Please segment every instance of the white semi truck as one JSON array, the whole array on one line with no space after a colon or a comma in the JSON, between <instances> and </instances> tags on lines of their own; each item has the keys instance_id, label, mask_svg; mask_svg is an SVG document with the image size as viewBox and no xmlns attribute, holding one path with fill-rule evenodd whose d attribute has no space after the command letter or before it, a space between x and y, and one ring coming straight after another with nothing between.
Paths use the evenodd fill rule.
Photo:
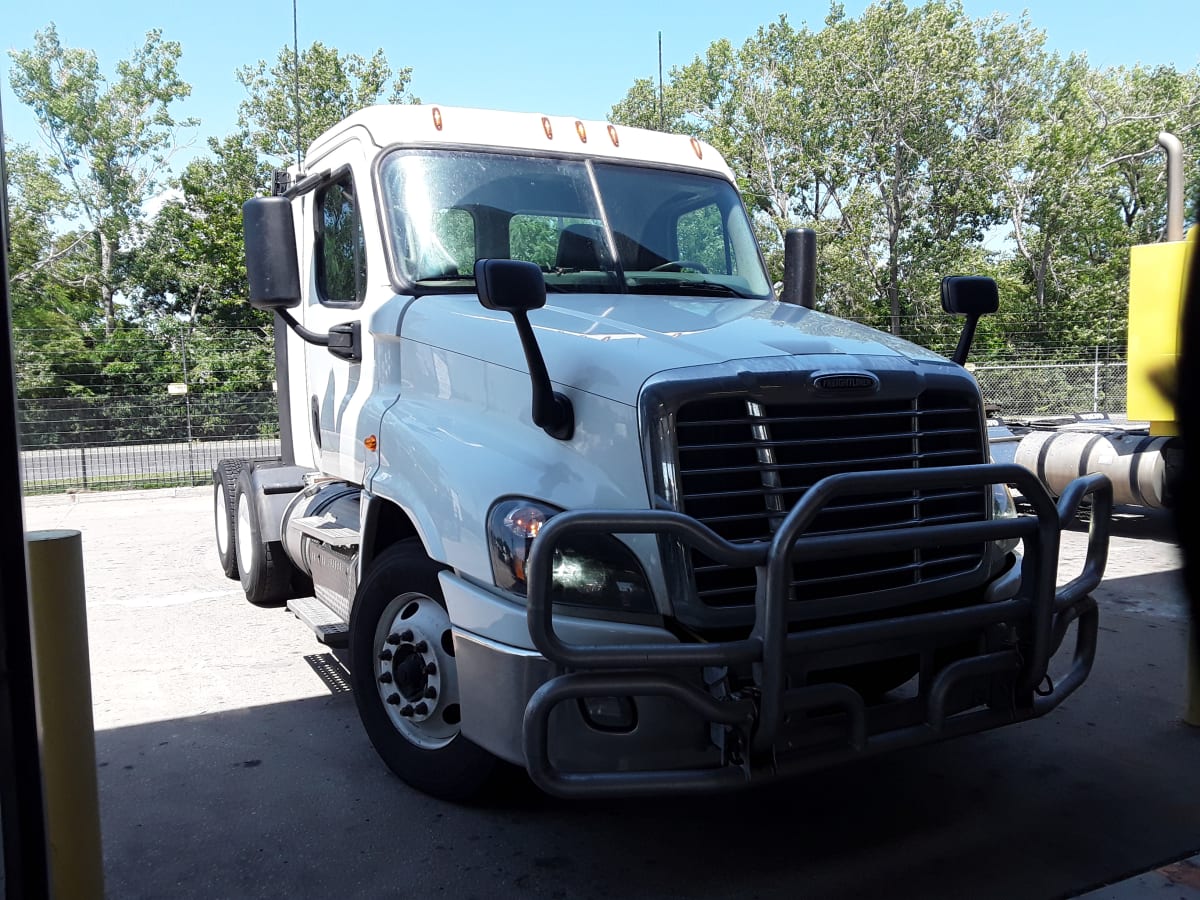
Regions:
<instances>
[{"instance_id":1,"label":"white semi truck","mask_svg":"<svg viewBox=\"0 0 1200 900\"><path fill-rule=\"evenodd\" d=\"M462 799L482 789L500 760L524 766L541 788L565 796L683 791L732 786L1031 718L1051 710L1086 679L1094 655L1098 615L1091 595L1106 562L1107 515L1093 515L1087 562L1071 583L1055 589L1060 530L1086 494L1103 508L1110 494L1103 475L1076 480L1055 503L1026 469L989 463L980 391L962 365L977 316L996 307L994 283L957 277L943 282L943 305L969 317L956 361L811 309L812 247L789 240L782 300L776 296L731 172L714 148L696 139L590 121L432 106L376 107L357 112L313 142L301 167L276 176L275 194L244 206L250 303L275 312L282 458L221 461L214 473L216 535L222 565L255 604L286 602L328 644L345 647L359 713L378 754L402 779L431 794ZM1006 484L1017 484L1036 514L1016 517Z\"/></svg>"}]
</instances>

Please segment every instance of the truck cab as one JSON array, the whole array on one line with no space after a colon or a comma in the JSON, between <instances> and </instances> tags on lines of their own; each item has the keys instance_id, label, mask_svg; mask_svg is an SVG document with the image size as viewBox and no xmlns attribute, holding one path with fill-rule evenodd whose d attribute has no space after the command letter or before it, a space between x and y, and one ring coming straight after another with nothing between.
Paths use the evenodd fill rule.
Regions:
<instances>
[{"instance_id":1,"label":"truck cab","mask_svg":"<svg viewBox=\"0 0 1200 900\"><path fill-rule=\"evenodd\" d=\"M542 788L565 796L694 790L738 784L1030 718L1050 710L1085 680L1095 648L1096 610L1089 593L1103 574L1107 520L1095 514L1087 565L1066 587L1054 587L1059 531L1086 495L1102 508L1110 490L1102 475L1076 481L1056 503L1025 469L989 463L980 390L962 366L902 340L777 298L732 174L715 149L694 138L558 117L429 106L379 107L357 112L313 143L303 165L277 181L276 195L247 202L245 220L251 303L275 311L282 454L278 460L223 460L213 475L220 562L256 603L285 602L328 643L345 645L359 714L381 758L408 783L440 796L466 797L485 786L498 759L522 765ZM966 297L982 279L947 281L946 308L977 318L995 299ZM1074 623L1075 651L1063 677L1047 688L1047 668ZM1032 499L1033 516L1015 516L1007 483Z\"/></svg>"}]
</instances>

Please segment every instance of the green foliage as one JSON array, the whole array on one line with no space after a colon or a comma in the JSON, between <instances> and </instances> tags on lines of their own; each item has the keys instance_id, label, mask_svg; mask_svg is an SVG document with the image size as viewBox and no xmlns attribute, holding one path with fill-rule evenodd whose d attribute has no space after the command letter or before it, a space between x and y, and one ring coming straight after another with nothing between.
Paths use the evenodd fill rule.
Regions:
<instances>
[{"instance_id":1,"label":"green foliage","mask_svg":"<svg viewBox=\"0 0 1200 900\"><path fill-rule=\"evenodd\" d=\"M176 128L196 124L190 120L175 121L171 105L190 94L190 88L177 74L180 45L163 39L160 31L149 31L142 46L116 65L116 78L110 83L101 72L94 51L63 47L53 24L36 34L32 50L11 51L10 81L15 94L36 116L53 159L41 166L42 177L26 178L27 191L38 198L32 207L35 216L77 219L83 223L78 241L65 246L55 240L44 240L34 267L69 255L76 264L84 261L85 234L91 238L92 264L76 266L70 285L93 290L109 331L116 326L115 294L121 287L117 258L121 248L133 244L144 203L162 187L167 165L176 144ZM48 184L47 176L57 181L57 189Z\"/></svg>"},{"instance_id":2,"label":"green foliage","mask_svg":"<svg viewBox=\"0 0 1200 900\"><path fill-rule=\"evenodd\" d=\"M1047 344L1121 343L1124 337L1129 245L1162 239L1165 210L1163 164L1154 136L1164 127L1194 144L1200 119L1200 72L1166 67L1093 70L1082 57L1062 57L1045 50L1045 36L1024 17L970 19L957 1L935 0L911 7L900 0L880 0L852 19L835 3L820 30L793 27L785 16L762 27L739 48L717 39L704 55L670 73L661 98L650 79L637 80L610 114L619 122L701 135L720 149L736 173L772 273L782 273L782 235L788 227L807 226L818 231L818 306L942 347L953 329L937 304L940 276L967 272L992 275L1002 283L1006 317L1027 340L1036 328ZM981 326L980 341L1012 345L994 318ZM1200 196L1200 168L1190 169L1188 197Z\"/></svg>"},{"instance_id":3,"label":"green foliage","mask_svg":"<svg viewBox=\"0 0 1200 900\"><path fill-rule=\"evenodd\" d=\"M264 318L245 302L246 278L241 226L241 209L244 201L255 194L269 177L269 168L259 160L245 132L237 132L220 141L209 139L210 156L198 158L186 166L180 181L182 197L164 205L146 231L145 239L129 254L127 283L137 286L131 291L132 311L144 321L164 319L200 324L240 327L262 322Z\"/></svg>"},{"instance_id":4,"label":"green foliage","mask_svg":"<svg viewBox=\"0 0 1200 900\"><path fill-rule=\"evenodd\" d=\"M413 71L408 66L393 71L381 48L369 60L355 54L342 54L318 41L300 54L297 86L295 56L291 47L281 48L274 64L270 68L264 60L238 69L237 78L249 94L239 107L239 125L250 135L253 145L264 158L277 163L296 161L301 151L331 126L354 111L378 102L385 94L389 103L417 102L406 90Z\"/></svg>"},{"instance_id":5,"label":"green foliage","mask_svg":"<svg viewBox=\"0 0 1200 900\"><path fill-rule=\"evenodd\" d=\"M271 318L247 305L241 205L269 184L271 167L292 157L295 145L292 51L282 50L275 65L244 66L236 75L247 90L238 130L222 139L208 138L208 153L191 161L175 184L167 177L177 129L194 123L173 118L171 107L191 91L176 73L181 48L154 30L108 80L92 51L62 47L53 24L35 36L33 49L11 53L13 91L36 114L46 140L47 153L7 143L13 241L11 256L23 441L30 447L179 438L187 409L193 438L275 434ZM380 100L403 101L411 69L391 70L381 50L367 60L316 43L300 56L302 140L306 143L353 110ZM147 201L172 186L175 193L148 222L143 212ZM172 381L190 385L186 402L165 392Z\"/></svg>"},{"instance_id":6,"label":"green foliage","mask_svg":"<svg viewBox=\"0 0 1200 900\"><path fill-rule=\"evenodd\" d=\"M1200 71L1138 65L1096 70L1083 57L1052 53L1027 16L970 18L957 0L878 0L853 18L836 2L820 24L795 26L783 15L739 45L719 38L691 63L673 69L661 92L652 79L638 79L611 111L614 122L703 136L725 155L736 175L771 272L780 276L785 229L804 225L818 231L818 307L914 338L945 353L953 348L959 326L940 311L938 285L943 274L988 273L999 282L1003 312L980 323L973 355L980 362L1034 353L1061 354L1081 347L1124 346L1129 246L1162 240L1166 225L1164 165L1155 135L1169 129L1190 149L1186 194L1190 222L1200 211ZM42 126L44 149L6 143L12 239L10 262L22 402L69 421L67 410L108 417L99 431L76 425L78 441L169 435L183 406L163 386L186 379L196 434L229 434L219 402L245 409L237 427L269 420L273 371L269 316L246 305L241 204L268 186L271 172L350 112L379 101L408 102L411 68L393 68L381 50L367 58L315 43L300 54L299 138L296 133L295 60L291 48L235 72L245 91L236 132L209 142L173 184L168 169L182 122L171 111L191 90L177 73L180 46L155 31L107 76L91 50L64 47L51 24L24 50L11 51L11 84ZM717 272L727 269L715 208L680 219L679 253ZM511 223L510 253L552 268L564 219L522 215ZM476 250L470 215L450 213L437 224L446 259L469 273ZM1074 375L1056 372L1039 389L1044 402L1079 406ZM1018 393L1033 374L1002 372L990 376L996 388ZM169 187L177 193L147 222L145 203Z\"/></svg>"}]
</instances>

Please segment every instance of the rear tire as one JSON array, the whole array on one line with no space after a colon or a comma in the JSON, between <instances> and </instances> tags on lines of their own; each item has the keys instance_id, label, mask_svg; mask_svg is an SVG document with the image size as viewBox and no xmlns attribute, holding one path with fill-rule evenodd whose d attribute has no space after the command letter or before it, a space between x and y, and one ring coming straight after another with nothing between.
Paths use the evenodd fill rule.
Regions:
<instances>
[{"instance_id":1,"label":"rear tire","mask_svg":"<svg viewBox=\"0 0 1200 900\"><path fill-rule=\"evenodd\" d=\"M243 459L221 459L213 472L214 496L214 515L216 544L221 567L226 577L235 580L239 579L236 544L236 512L235 497L238 476L246 463Z\"/></svg>"},{"instance_id":2,"label":"rear tire","mask_svg":"<svg viewBox=\"0 0 1200 900\"><path fill-rule=\"evenodd\" d=\"M287 556L280 541L263 541L257 505L254 499L254 489L250 470L246 469L239 474L235 493L236 535L236 561L240 581L248 601L256 606L279 605L297 594L292 590L293 578L297 573Z\"/></svg>"},{"instance_id":3,"label":"rear tire","mask_svg":"<svg viewBox=\"0 0 1200 900\"><path fill-rule=\"evenodd\" d=\"M419 541L414 538L395 544L377 557L358 589L351 615L349 649L352 688L361 719L375 750L392 771L411 786L438 798L461 801L477 796L491 780L497 769L497 759L461 734L458 684L450 625L437 575L441 567L429 559Z\"/></svg>"}]
</instances>

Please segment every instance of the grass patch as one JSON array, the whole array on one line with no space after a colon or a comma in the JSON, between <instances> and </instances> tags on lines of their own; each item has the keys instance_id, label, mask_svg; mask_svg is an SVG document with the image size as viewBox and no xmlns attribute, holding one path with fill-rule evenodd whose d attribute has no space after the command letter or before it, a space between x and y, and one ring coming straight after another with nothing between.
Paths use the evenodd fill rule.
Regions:
<instances>
[{"instance_id":1,"label":"grass patch","mask_svg":"<svg viewBox=\"0 0 1200 900\"><path fill-rule=\"evenodd\" d=\"M212 475L208 472L198 473L158 473L143 475L133 474L89 477L85 483L77 478L23 481L22 488L25 496L32 496L65 493L102 492L108 491L198 486L210 483Z\"/></svg>"}]
</instances>

